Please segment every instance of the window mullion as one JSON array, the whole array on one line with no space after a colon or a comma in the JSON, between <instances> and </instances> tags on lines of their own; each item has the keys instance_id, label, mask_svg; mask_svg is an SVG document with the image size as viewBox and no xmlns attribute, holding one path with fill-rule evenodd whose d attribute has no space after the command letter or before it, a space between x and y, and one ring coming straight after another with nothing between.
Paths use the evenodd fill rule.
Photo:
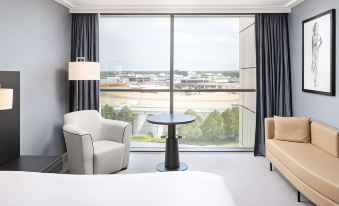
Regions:
<instances>
[{"instance_id":1,"label":"window mullion","mask_svg":"<svg viewBox=\"0 0 339 206\"><path fill-rule=\"evenodd\" d=\"M172 13L170 16L170 114L173 114L174 101L173 97L174 99L173 89L174 91L174 16Z\"/></svg>"}]
</instances>

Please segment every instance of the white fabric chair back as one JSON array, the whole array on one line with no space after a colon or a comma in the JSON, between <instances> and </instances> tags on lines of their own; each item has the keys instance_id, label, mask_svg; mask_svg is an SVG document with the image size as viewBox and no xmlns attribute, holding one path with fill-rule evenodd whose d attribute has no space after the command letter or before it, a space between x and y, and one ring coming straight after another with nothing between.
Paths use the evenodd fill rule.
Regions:
<instances>
[{"instance_id":1,"label":"white fabric chair back","mask_svg":"<svg viewBox=\"0 0 339 206\"><path fill-rule=\"evenodd\" d=\"M97 141L100 140L101 134L100 135L101 127L101 117L98 111L94 110L84 110L82 111L72 112L65 115L64 117L64 121L66 125L73 125L77 127L90 133L91 136L93 141Z\"/></svg>"}]
</instances>

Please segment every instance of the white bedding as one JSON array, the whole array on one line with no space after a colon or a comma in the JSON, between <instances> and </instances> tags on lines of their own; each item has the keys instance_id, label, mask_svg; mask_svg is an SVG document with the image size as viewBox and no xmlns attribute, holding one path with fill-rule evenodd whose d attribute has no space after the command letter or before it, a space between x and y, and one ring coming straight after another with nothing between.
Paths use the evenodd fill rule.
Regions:
<instances>
[{"instance_id":1,"label":"white bedding","mask_svg":"<svg viewBox=\"0 0 339 206\"><path fill-rule=\"evenodd\" d=\"M25 172L6 172L4 171L0 173L0 197L1 205L6 206L21 206L25 205L34 206L64 206L68 205L77 206L160 206L234 206L235 204L231 195L222 178L213 174L201 172L176 172L133 174L97 175L80 175L58 174L35 173Z\"/></svg>"}]
</instances>

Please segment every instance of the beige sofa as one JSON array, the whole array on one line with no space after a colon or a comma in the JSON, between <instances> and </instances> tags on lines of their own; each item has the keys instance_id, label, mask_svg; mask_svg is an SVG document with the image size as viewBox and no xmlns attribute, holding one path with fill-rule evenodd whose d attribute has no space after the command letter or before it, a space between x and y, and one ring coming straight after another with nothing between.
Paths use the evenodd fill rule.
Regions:
<instances>
[{"instance_id":1,"label":"beige sofa","mask_svg":"<svg viewBox=\"0 0 339 206\"><path fill-rule=\"evenodd\" d=\"M300 195L299 191L315 204L322 206L330 205L333 206L339 206L339 130L325 125L315 121L311 122L311 143L300 143L276 140L274 138L274 118L266 118L265 121L266 158L270 161L271 171L272 169L272 163L279 171L298 191L298 199L300 202Z\"/></svg>"}]
</instances>

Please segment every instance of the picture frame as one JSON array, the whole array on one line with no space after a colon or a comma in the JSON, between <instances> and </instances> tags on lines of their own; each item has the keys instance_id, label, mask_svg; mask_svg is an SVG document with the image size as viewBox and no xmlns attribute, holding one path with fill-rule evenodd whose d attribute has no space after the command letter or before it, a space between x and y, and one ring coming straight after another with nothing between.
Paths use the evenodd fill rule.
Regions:
<instances>
[{"instance_id":1,"label":"picture frame","mask_svg":"<svg viewBox=\"0 0 339 206\"><path fill-rule=\"evenodd\" d=\"M335 50L336 44L336 9L332 9L303 21L302 24L302 91L312 93L330 96L335 96L335 80L336 58Z\"/></svg>"}]
</instances>

